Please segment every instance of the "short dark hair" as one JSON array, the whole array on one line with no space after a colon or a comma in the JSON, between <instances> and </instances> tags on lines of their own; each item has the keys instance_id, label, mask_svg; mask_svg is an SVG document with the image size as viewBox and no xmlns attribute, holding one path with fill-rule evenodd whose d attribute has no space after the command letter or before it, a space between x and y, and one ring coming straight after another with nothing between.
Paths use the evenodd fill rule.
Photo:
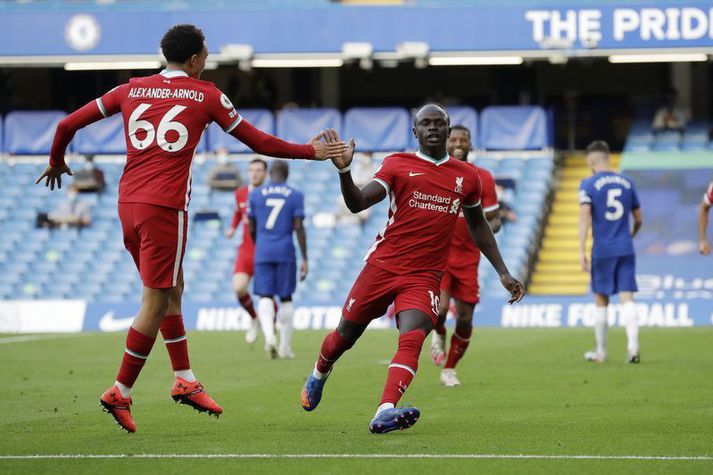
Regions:
<instances>
[{"instance_id":1,"label":"short dark hair","mask_svg":"<svg viewBox=\"0 0 713 475\"><path fill-rule=\"evenodd\" d=\"M427 107L435 107L441 109L444 113L449 124L450 124L450 116L446 108L446 107L439 103L433 102L427 102L418 107L418 108L414 114L413 118L414 126L416 123L416 117L419 111L424 108Z\"/></svg>"},{"instance_id":2,"label":"short dark hair","mask_svg":"<svg viewBox=\"0 0 713 475\"><path fill-rule=\"evenodd\" d=\"M286 160L274 160L271 164L270 170L270 174L271 178L278 177L282 178L287 180L289 173L289 166Z\"/></svg>"},{"instance_id":3,"label":"short dark hair","mask_svg":"<svg viewBox=\"0 0 713 475\"><path fill-rule=\"evenodd\" d=\"M610 148L607 142L603 140L595 140L590 143L586 148L586 154L597 152L603 153L609 156L610 152Z\"/></svg>"},{"instance_id":4,"label":"short dark hair","mask_svg":"<svg viewBox=\"0 0 713 475\"><path fill-rule=\"evenodd\" d=\"M465 131L467 134L469 139L471 139L471 133L469 129L465 126L460 124L456 124L451 127L452 131L459 130Z\"/></svg>"},{"instance_id":5,"label":"short dark hair","mask_svg":"<svg viewBox=\"0 0 713 475\"><path fill-rule=\"evenodd\" d=\"M199 54L204 48L205 37L203 31L192 24L180 24L173 27L166 32L161 41L161 49L165 58L169 62L183 64L194 55Z\"/></svg>"},{"instance_id":6,"label":"short dark hair","mask_svg":"<svg viewBox=\"0 0 713 475\"><path fill-rule=\"evenodd\" d=\"M260 158L253 158L249 163L249 165L251 165L255 163L258 163L262 165L265 170L267 170L267 163L264 159Z\"/></svg>"}]
</instances>

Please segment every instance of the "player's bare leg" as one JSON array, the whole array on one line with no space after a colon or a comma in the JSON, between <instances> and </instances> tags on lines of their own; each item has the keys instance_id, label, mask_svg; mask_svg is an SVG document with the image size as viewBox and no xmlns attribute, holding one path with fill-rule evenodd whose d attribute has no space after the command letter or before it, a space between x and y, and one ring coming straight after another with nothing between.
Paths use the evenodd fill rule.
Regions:
<instances>
[{"instance_id":1,"label":"player's bare leg","mask_svg":"<svg viewBox=\"0 0 713 475\"><path fill-rule=\"evenodd\" d=\"M353 346L363 333L367 326L366 324L360 324L349 321L342 316L336 329L327 335L323 341L321 346L319 355L312 373L308 378L301 392L301 399L302 407L307 411L311 411L315 409L320 402L324 385L329 375L331 374L333 366L342 355Z\"/></svg>"},{"instance_id":2,"label":"player's bare leg","mask_svg":"<svg viewBox=\"0 0 713 475\"><path fill-rule=\"evenodd\" d=\"M415 424L420 416L420 411L414 407L395 407L403 395L416 374L419 356L426 337L433 327L432 319L420 310L412 309L400 312L397 316L398 327L400 332L397 351L389 366L387 378L382 395L381 402L369 427L370 432L378 434L407 429Z\"/></svg>"},{"instance_id":3,"label":"player's bare leg","mask_svg":"<svg viewBox=\"0 0 713 475\"><path fill-rule=\"evenodd\" d=\"M585 353L585 358L589 361L601 363L606 360L608 323L608 311L609 297L602 294L595 294L594 329L595 331L596 351L589 351Z\"/></svg>"},{"instance_id":4,"label":"player's bare leg","mask_svg":"<svg viewBox=\"0 0 713 475\"><path fill-rule=\"evenodd\" d=\"M121 427L129 432L135 432L136 426L130 413L131 397L131 390L154 344L159 328L168 308L170 289L155 289L144 286L141 307L128 332L126 342L126 347L115 384L106 391L100 398L100 402L106 412L110 413Z\"/></svg>"},{"instance_id":5,"label":"player's bare leg","mask_svg":"<svg viewBox=\"0 0 713 475\"><path fill-rule=\"evenodd\" d=\"M639 348L639 335L638 316L636 306L634 302L632 292L625 291L619 293L619 297L622 311L622 315L625 325L627 340L627 347L628 355L626 363L640 363Z\"/></svg>"},{"instance_id":6,"label":"player's bare leg","mask_svg":"<svg viewBox=\"0 0 713 475\"><path fill-rule=\"evenodd\" d=\"M444 368L441 373L441 383L448 387L453 387L461 385L455 370L455 368L458 362L463 356L468 348L473 329L473 316L475 308L474 304L456 300L456 312L457 316L455 329L452 337L447 359Z\"/></svg>"},{"instance_id":7,"label":"player's bare leg","mask_svg":"<svg viewBox=\"0 0 713 475\"><path fill-rule=\"evenodd\" d=\"M446 329L445 324L450 304L451 295L449 291L442 288L440 296L440 304L438 320L432 335L431 346L431 358L435 365L441 367L445 363L446 357L446 347L445 343L446 339Z\"/></svg>"},{"instance_id":8,"label":"player's bare leg","mask_svg":"<svg viewBox=\"0 0 713 475\"><path fill-rule=\"evenodd\" d=\"M182 316L182 296L184 287L182 270L178 278L177 286L170 290L168 308L160 329L168 351L174 373L175 379L172 391L172 397L177 403L189 405L200 412L206 412L217 417L223 412L221 407L203 390L203 386L196 378L191 368L188 351L188 342Z\"/></svg>"},{"instance_id":9,"label":"player's bare leg","mask_svg":"<svg viewBox=\"0 0 713 475\"><path fill-rule=\"evenodd\" d=\"M247 312L251 318L250 325L246 333L245 338L246 342L250 344L254 343L257 339L258 333L259 323L252 299L248 291L249 284L251 278L249 274L240 272L234 274L232 282L238 300L241 305Z\"/></svg>"}]
</instances>

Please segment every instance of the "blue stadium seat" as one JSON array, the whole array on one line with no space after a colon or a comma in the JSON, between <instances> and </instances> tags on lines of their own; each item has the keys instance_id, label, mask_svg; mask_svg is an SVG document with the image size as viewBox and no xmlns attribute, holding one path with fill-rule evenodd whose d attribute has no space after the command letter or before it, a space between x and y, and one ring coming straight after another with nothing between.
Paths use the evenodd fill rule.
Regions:
<instances>
[{"instance_id":1,"label":"blue stadium seat","mask_svg":"<svg viewBox=\"0 0 713 475\"><path fill-rule=\"evenodd\" d=\"M550 147L547 114L543 108L535 106L494 106L485 108L481 113L480 128L480 141L481 147L491 150L532 150Z\"/></svg>"},{"instance_id":2,"label":"blue stadium seat","mask_svg":"<svg viewBox=\"0 0 713 475\"><path fill-rule=\"evenodd\" d=\"M411 123L410 115L404 108L353 108L346 112L344 120L344 139L354 138L358 149L362 151L399 151L406 150L409 146Z\"/></svg>"},{"instance_id":3,"label":"blue stadium seat","mask_svg":"<svg viewBox=\"0 0 713 475\"><path fill-rule=\"evenodd\" d=\"M249 147L223 131L219 125L215 122L210 124L207 131L208 145L209 150L213 152L221 148L226 148L229 153L250 153L251 149ZM269 134L274 134L275 126L274 116L271 111L264 109L242 109L239 112L242 117L257 128Z\"/></svg>"},{"instance_id":4,"label":"blue stadium seat","mask_svg":"<svg viewBox=\"0 0 713 475\"><path fill-rule=\"evenodd\" d=\"M4 122L4 139L6 152L13 154L31 154L44 155L50 152L52 142L57 125L66 115L63 111L17 111L8 113Z\"/></svg>"},{"instance_id":5,"label":"blue stadium seat","mask_svg":"<svg viewBox=\"0 0 713 475\"><path fill-rule=\"evenodd\" d=\"M126 144L122 114L116 114L110 117L92 124L77 132L72 143L74 152L84 154L113 154L122 155L126 154Z\"/></svg>"},{"instance_id":6,"label":"blue stadium seat","mask_svg":"<svg viewBox=\"0 0 713 475\"><path fill-rule=\"evenodd\" d=\"M286 109L277 113L277 135L281 138L288 141L298 143L306 143L314 136L322 130L328 128L333 128L339 131L342 127L341 113L335 109L317 109Z\"/></svg>"},{"instance_id":7,"label":"blue stadium seat","mask_svg":"<svg viewBox=\"0 0 713 475\"><path fill-rule=\"evenodd\" d=\"M653 148L654 151L678 151L680 148L682 140L682 136L680 132L676 131L662 131L657 133L654 141Z\"/></svg>"}]
</instances>

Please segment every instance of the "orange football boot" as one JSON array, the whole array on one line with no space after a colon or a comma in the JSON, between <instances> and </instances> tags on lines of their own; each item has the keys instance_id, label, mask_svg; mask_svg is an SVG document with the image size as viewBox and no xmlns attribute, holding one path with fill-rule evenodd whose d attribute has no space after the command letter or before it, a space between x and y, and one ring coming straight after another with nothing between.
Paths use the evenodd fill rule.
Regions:
<instances>
[{"instance_id":1,"label":"orange football boot","mask_svg":"<svg viewBox=\"0 0 713 475\"><path fill-rule=\"evenodd\" d=\"M131 398L124 398L121 393L118 387L114 385L104 392L100 399L100 403L104 411L112 415L118 425L129 433L134 433L136 430L136 425L131 415L130 408L132 402Z\"/></svg>"},{"instance_id":2,"label":"orange football boot","mask_svg":"<svg viewBox=\"0 0 713 475\"><path fill-rule=\"evenodd\" d=\"M172 391L172 397L177 403L189 405L199 412L206 412L210 415L215 415L217 418L223 411L221 407L205 392L201 383L197 381L189 382L177 376Z\"/></svg>"}]
</instances>

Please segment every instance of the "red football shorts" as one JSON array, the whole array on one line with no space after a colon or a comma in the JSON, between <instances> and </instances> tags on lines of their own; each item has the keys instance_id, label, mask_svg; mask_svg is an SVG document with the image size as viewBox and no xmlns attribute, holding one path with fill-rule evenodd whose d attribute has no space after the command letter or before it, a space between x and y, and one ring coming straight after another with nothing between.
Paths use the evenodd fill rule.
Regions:
<instances>
[{"instance_id":1,"label":"red football shorts","mask_svg":"<svg viewBox=\"0 0 713 475\"><path fill-rule=\"evenodd\" d=\"M234 269L233 274L243 273L248 275L252 277L254 274L254 252L248 252L242 249L239 249L235 261Z\"/></svg>"},{"instance_id":2,"label":"red football shorts","mask_svg":"<svg viewBox=\"0 0 713 475\"><path fill-rule=\"evenodd\" d=\"M394 301L396 315L403 311L414 309L421 311L430 317L434 326L438 319L440 295L440 271L423 271L416 273L404 275L399 275L367 263L357 278L347 298L342 311L344 318L351 322L361 324L367 324L371 321L384 315L389 305Z\"/></svg>"},{"instance_id":3,"label":"red football shorts","mask_svg":"<svg viewBox=\"0 0 713 475\"><path fill-rule=\"evenodd\" d=\"M119 203L118 210L122 227L125 247L131 253L142 280L144 286L159 289L176 287L186 246L188 218L185 211L154 205L139 203Z\"/></svg>"},{"instance_id":4,"label":"red football shorts","mask_svg":"<svg viewBox=\"0 0 713 475\"><path fill-rule=\"evenodd\" d=\"M441 290L448 291L453 299L470 304L477 304L479 301L479 288L477 267L471 266L456 267L449 265L444 271L440 285Z\"/></svg>"}]
</instances>

